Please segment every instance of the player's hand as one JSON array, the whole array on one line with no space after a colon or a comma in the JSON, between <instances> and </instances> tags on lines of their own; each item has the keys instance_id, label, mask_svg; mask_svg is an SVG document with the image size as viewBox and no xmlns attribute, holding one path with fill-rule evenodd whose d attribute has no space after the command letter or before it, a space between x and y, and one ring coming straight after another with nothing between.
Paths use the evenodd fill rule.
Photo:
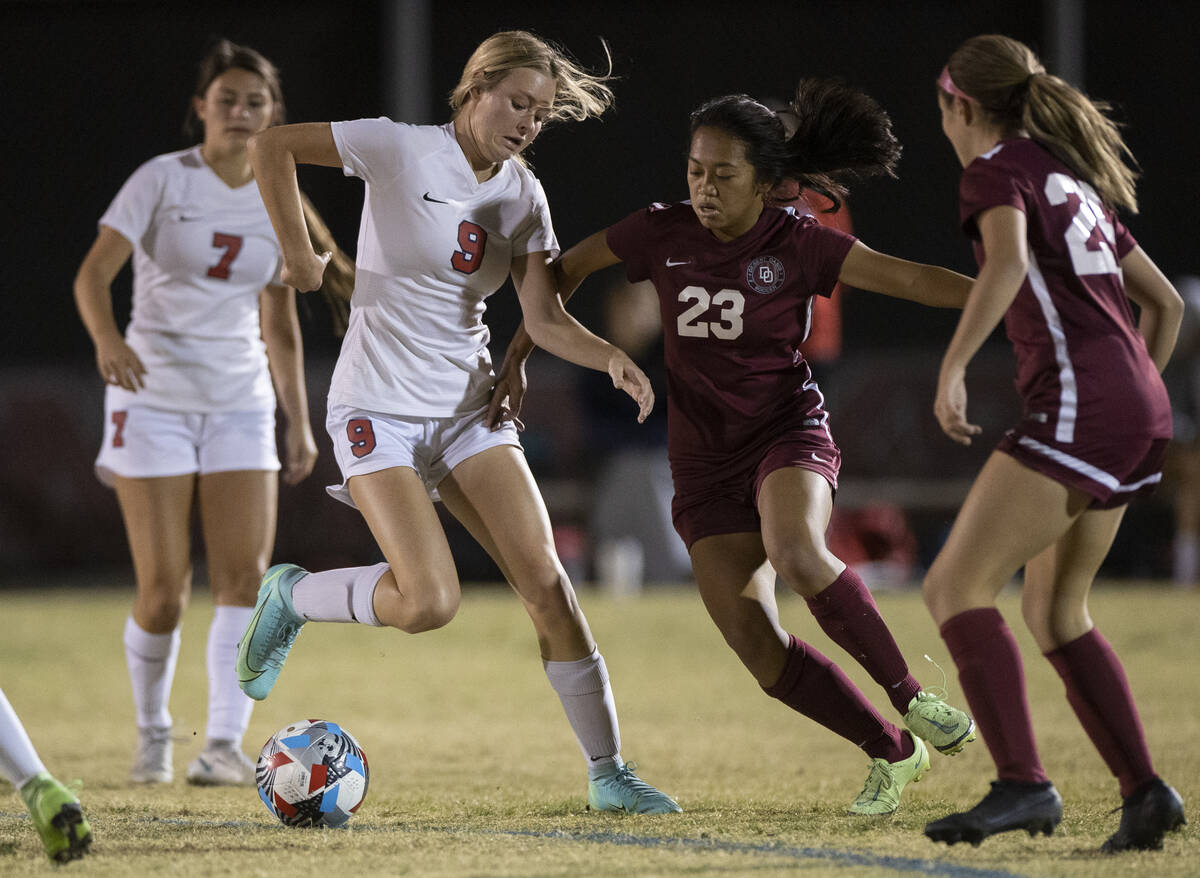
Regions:
<instances>
[{"instance_id":1,"label":"player's hand","mask_svg":"<svg viewBox=\"0 0 1200 878\"><path fill-rule=\"evenodd\" d=\"M943 431L954 441L966 446L971 445L971 437L981 432L981 427L968 422L966 416L967 395L963 371L957 371L947 374L943 373L940 377L934 404L934 412Z\"/></svg>"},{"instance_id":2,"label":"player's hand","mask_svg":"<svg viewBox=\"0 0 1200 878\"><path fill-rule=\"evenodd\" d=\"M649 378L623 351L615 348L615 352L610 358L607 371L616 389L623 390L637 402L639 407L638 423L643 423L653 409L655 398Z\"/></svg>"},{"instance_id":3,"label":"player's hand","mask_svg":"<svg viewBox=\"0 0 1200 878\"><path fill-rule=\"evenodd\" d=\"M314 467L318 454L312 431L307 422L294 426L289 424L285 431L285 440L284 459L282 463L282 479L287 486L294 486L310 475Z\"/></svg>"},{"instance_id":4,"label":"player's hand","mask_svg":"<svg viewBox=\"0 0 1200 878\"><path fill-rule=\"evenodd\" d=\"M307 254L300 254L299 261L285 258L281 274L282 283L295 289L300 292L306 292L319 289L323 281L323 274L327 265L332 257L332 251L326 251L319 256L310 249L306 248Z\"/></svg>"},{"instance_id":5,"label":"player's hand","mask_svg":"<svg viewBox=\"0 0 1200 878\"><path fill-rule=\"evenodd\" d=\"M518 418L527 386L524 359L515 362L511 358L506 358L497 376L493 389L485 421L486 426L493 431L497 430L507 421L513 421L519 430L523 430L524 426Z\"/></svg>"},{"instance_id":6,"label":"player's hand","mask_svg":"<svg viewBox=\"0 0 1200 878\"><path fill-rule=\"evenodd\" d=\"M101 376L106 383L134 392L145 386L144 377L146 370L139 357L121 337L117 336L96 345L97 368Z\"/></svg>"}]
</instances>

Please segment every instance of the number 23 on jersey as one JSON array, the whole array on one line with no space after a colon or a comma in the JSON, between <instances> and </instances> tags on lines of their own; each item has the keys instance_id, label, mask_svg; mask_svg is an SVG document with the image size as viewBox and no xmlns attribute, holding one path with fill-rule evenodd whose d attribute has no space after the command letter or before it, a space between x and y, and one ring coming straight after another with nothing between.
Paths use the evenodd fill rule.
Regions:
<instances>
[{"instance_id":1,"label":"number 23 on jersey","mask_svg":"<svg viewBox=\"0 0 1200 878\"><path fill-rule=\"evenodd\" d=\"M744 310L745 300L743 293L737 290L723 289L713 294L698 286L689 286L680 291L677 301L691 305L677 316L677 332L680 337L706 338L712 336L719 339L730 340L740 337L743 331L742 315ZM707 321L702 319L711 308L719 309L714 320Z\"/></svg>"}]
</instances>

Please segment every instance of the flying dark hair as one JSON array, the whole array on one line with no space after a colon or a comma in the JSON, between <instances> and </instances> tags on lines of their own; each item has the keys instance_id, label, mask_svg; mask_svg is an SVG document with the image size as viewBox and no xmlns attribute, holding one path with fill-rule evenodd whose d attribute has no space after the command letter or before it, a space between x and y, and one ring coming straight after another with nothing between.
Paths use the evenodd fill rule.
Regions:
<instances>
[{"instance_id":1,"label":"flying dark hair","mask_svg":"<svg viewBox=\"0 0 1200 878\"><path fill-rule=\"evenodd\" d=\"M728 95L708 101L691 114L691 135L703 126L721 130L743 143L748 162L754 167L758 181L777 186L790 179L829 198L835 211L848 192L847 183L882 174L895 177L895 167L902 149L892 132L890 118L873 98L837 80L809 78L800 82L786 112L795 118L796 129L790 136L780 115L747 95Z\"/></svg>"}]
</instances>

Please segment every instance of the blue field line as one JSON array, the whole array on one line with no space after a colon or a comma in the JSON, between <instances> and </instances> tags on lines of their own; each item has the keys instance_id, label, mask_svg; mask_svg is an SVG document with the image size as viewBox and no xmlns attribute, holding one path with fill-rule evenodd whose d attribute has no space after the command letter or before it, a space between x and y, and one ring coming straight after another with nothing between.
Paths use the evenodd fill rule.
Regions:
<instances>
[{"instance_id":1,"label":"blue field line","mask_svg":"<svg viewBox=\"0 0 1200 878\"><path fill-rule=\"evenodd\" d=\"M995 869L984 869L933 860L890 856L880 856L859 852L826 848L795 847L770 843L757 844L726 841L708 838L693 838L640 836L623 833L577 833L558 830L550 831L506 830L448 830L477 834L562 840L652 848L656 847L719 851L724 853L761 854L797 860L826 860L838 865L886 868L895 871L950 878L1022 878L1021 874Z\"/></svg>"},{"instance_id":2,"label":"blue field line","mask_svg":"<svg viewBox=\"0 0 1200 878\"><path fill-rule=\"evenodd\" d=\"M824 860L836 865L882 868L898 872L949 878L1023 878L1022 874L1003 870L979 868L935 860L870 854L851 850L792 846L769 843L758 844L711 839L632 835L627 833L514 830L467 829L451 827L422 827L417 830L462 835L486 835L502 837L527 838L650 848L670 848L740 854L757 854L796 860ZM138 818L139 822L198 827L265 828L274 824L241 820L227 821L148 817ZM378 831L391 832L406 831L404 826L380 826L375 824L355 822L333 831ZM0 813L0 817L20 817L25 815Z\"/></svg>"}]
</instances>

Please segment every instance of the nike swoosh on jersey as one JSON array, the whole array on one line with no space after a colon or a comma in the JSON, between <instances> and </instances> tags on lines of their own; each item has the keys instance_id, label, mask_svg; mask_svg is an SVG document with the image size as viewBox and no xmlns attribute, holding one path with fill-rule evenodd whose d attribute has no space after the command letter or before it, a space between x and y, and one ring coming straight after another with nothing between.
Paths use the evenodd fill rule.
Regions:
<instances>
[{"instance_id":1,"label":"nike swoosh on jersey","mask_svg":"<svg viewBox=\"0 0 1200 878\"><path fill-rule=\"evenodd\" d=\"M435 203L448 204L450 203L445 200L438 199L431 196L429 192L425 192L423 196L424 200Z\"/></svg>"},{"instance_id":2,"label":"nike swoosh on jersey","mask_svg":"<svg viewBox=\"0 0 1200 878\"><path fill-rule=\"evenodd\" d=\"M692 263L692 259L688 259L675 261L670 258L666 259L666 267L675 267Z\"/></svg>"}]
</instances>

